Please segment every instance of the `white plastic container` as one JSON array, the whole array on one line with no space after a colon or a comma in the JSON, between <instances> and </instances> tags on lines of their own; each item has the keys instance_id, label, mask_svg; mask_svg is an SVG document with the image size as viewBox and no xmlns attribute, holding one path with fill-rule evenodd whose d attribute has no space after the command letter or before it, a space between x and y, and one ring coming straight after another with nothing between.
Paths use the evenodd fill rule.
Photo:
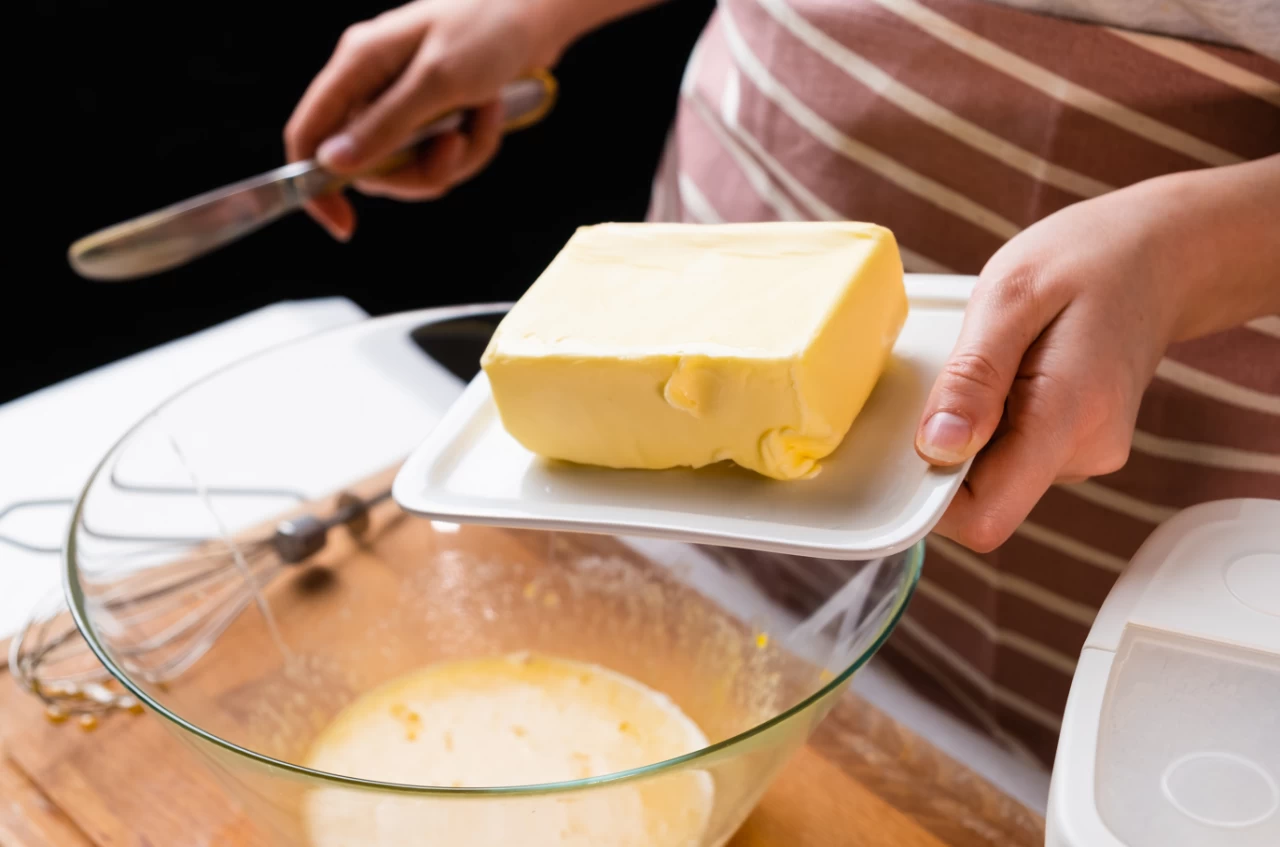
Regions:
<instances>
[{"instance_id":1,"label":"white plastic container","mask_svg":"<svg viewBox=\"0 0 1280 847\"><path fill-rule=\"evenodd\" d=\"M1047 818L1046 847L1280 847L1280 500L1231 500L1205 504L1183 511L1157 529L1139 551L1101 608L1081 654L1067 704L1051 784Z\"/></svg>"}]
</instances>

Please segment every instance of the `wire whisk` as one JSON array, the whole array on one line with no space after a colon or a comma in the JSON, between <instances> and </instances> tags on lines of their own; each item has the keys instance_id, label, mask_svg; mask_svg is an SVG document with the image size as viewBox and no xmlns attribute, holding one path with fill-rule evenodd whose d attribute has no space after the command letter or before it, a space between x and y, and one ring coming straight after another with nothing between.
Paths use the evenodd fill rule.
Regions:
<instances>
[{"instance_id":1,"label":"wire whisk","mask_svg":"<svg viewBox=\"0 0 1280 847\"><path fill-rule=\"evenodd\" d=\"M366 500L345 492L338 496L334 511L327 518L306 513L281 521L263 537L242 542L213 538L193 549L190 543L161 544L145 549L148 566L138 568L97 593L90 590L85 602L111 610L102 619L113 627L114 656L134 677L158 686L171 681L193 666L282 570L309 559L325 547L331 529L341 526L358 538L369 528L369 509L391 497L389 488ZM50 720L60 721L74 716L86 730L95 727L99 715L115 710L142 711L134 697L118 690L75 626L59 592L39 607L10 645L9 670L20 685L43 702Z\"/></svg>"}]
</instances>

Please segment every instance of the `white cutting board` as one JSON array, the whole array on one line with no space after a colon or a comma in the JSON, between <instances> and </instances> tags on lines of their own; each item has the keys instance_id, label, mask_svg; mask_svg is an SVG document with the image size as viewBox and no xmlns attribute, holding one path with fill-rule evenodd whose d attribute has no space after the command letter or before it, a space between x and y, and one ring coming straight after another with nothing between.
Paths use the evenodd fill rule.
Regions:
<instances>
[{"instance_id":1,"label":"white cutting board","mask_svg":"<svg viewBox=\"0 0 1280 847\"><path fill-rule=\"evenodd\" d=\"M344 297L274 304L200 332L81 375L0 406L0 512L33 499L53 499L61 502L37 508L16 508L0 518L0 534L49 552L26 549L0 541L0 640L18 629L39 600L59 586L59 551L66 534L71 505L93 469L123 432L172 394L209 372L269 346L367 317L363 309Z\"/></svg>"}]
</instances>

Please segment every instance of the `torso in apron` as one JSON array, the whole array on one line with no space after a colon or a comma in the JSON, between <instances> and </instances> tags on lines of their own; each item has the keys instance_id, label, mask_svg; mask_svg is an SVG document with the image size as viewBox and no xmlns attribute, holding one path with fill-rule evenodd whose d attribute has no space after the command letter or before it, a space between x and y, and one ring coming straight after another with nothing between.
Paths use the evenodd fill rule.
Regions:
<instances>
[{"instance_id":1,"label":"torso in apron","mask_svg":"<svg viewBox=\"0 0 1280 847\"><path fill-rule=\"evenodd\" d=\"M1000 245L1040 218L1072 203L1161 174L1239 162L1280 152L1280 64L1244 51L1131 33L1026 13L976 0L722 0L689 63L675 125L654 186L650 218L696 222L853 218L880 223L896 232L908 271L975 274ZM930 537L923 579L904 620L885 648L887 656L921 688L1015 748L1050 762L1077 655L1096 612L1124 565L1156 524L1184 506L1227 497L1280 497L1280 316L1171 348L1143 400L1129 462L1116 474L1050 490L1009 542L990 554L975 554L943 539ZM802 613L817 606L843 578L840 564L721 550Z\"/></svg>"}]
</instances>

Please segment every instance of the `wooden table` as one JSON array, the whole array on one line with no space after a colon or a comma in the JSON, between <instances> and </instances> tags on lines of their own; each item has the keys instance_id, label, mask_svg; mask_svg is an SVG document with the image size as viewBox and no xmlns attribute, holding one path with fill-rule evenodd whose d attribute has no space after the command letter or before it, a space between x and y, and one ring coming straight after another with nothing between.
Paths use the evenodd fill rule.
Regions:
<instances>
[{"instance_id":1,"label":"wooden table","mask_svg":"<svg viewBox=\"0 0 1280 847\"><path fill-rule=\"evenodd\" d=\"M730 847L1040 847L1043 843L1043 820L852 693L821 726L813 739L787 766ZM40 725L39 709L5 674L0 679L0 732L10 737L17 726L30 736L22 741L23 748L44 747L43 765L27 770L6 756L0 763L0 845L21 847L159 847L130 822L146 817L147 829L182 833L178 840L165 842L165 847L208 845L258 847L266 843L222 792L151 716L135 719L145 726L148 745L137 749L135 759L112 762L76 761L93 739L72 725ZM154 804L173 792L151 793L164 784L181 786L184 802L157 819Z\"/></svg>"},{"instance_id":2,"label":"wooden table","mask_svg":"<svg viewBox=\"0 0 1280 847\"><path fill-rule=\"evenodd\" d=\"M73 723L53 724L45 719L42 706L20 689L5 670L0 670L0 845L7 847L266 847L268 841L241 812L199 761L153 716L121 714L108 717L97 731L88 734ZM1042 847L1044 823L1039 817L850 691L800 752L790 761L729 847Z\"/></svg>"}]
</instances>

